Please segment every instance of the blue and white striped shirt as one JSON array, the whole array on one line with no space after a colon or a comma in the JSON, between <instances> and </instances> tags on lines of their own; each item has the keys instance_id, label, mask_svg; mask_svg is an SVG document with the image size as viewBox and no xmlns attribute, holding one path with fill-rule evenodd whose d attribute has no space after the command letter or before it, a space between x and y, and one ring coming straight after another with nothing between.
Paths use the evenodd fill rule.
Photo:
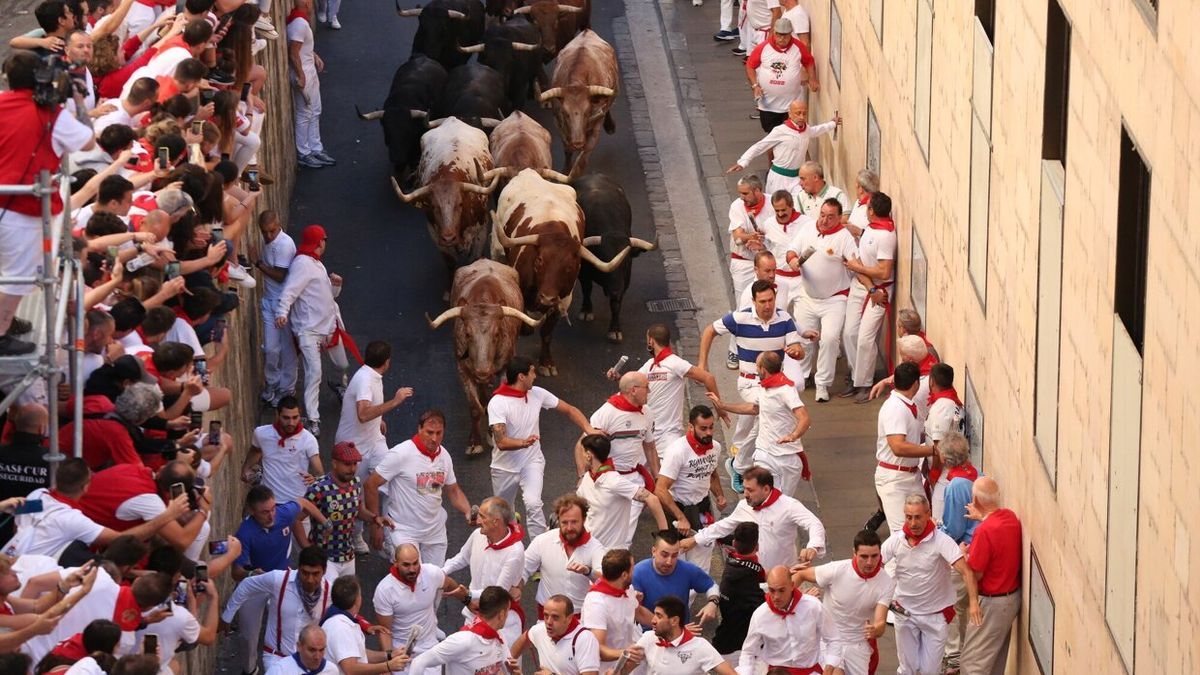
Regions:
<instances>
[{"instance_id":1,"label":"blue and white striped shirt","mask_svg":"<svg viewBox=\"0 0 1200 675\"><path fill-rule=\"evenodd\" d=\"M768 351L782 352L785 346L802 342L793 319L786 311L777 308L774 314L768 322L763 322L757 315L753 307L748 307L729 313L713 323L713 328L718 335L734 334L739 362L739 371L744 374L757 376L756 361L761 353Z\"/></svg>"}]
</instances>

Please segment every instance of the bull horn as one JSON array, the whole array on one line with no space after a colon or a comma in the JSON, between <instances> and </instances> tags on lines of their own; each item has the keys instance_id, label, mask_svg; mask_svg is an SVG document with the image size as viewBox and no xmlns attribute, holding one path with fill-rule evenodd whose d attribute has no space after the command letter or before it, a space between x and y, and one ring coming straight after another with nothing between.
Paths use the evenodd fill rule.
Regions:
<instances>
[{"instance_id":1,"label":"bull horn","mask_svg":"<svg viewBox=\"0 0 1200 675\"><path fill-rule=\"evenodd\" d=\"M552 99L562 97L563 92L561 87L554 87L541 93L538 98L539 102L544 103L549 101Z\"/></svg>"},{"instance_id":2,"label":"bull horn","mask_svg":"<svg viewBox=\"0 0 1200 675\"><path fill-rule=\"evenodd\" d=\"M474 45L466 46L458 45L457 48L459 52L467 54L478 54L484 51L484 44L476 44Z\"/></svg>"},{"instance_id":3,"label":"bull horn","mask_svg":"<svg viewBox=\"0 0 1200 675\"><path fill-rule=\"evenodd\" d=\"M512 44L512 48L516 51L535 51L540 48L540 44L535 44L519 42L514 41L510 44Z\"/></svg>"},{"instance_id":4,"label":"bull horn","mask_svg":"<svg viewBox=\"0 0 1200 675\"><path fill-rule=\"evenodd\" d=\"M493 118L481 118L480 122L483 127L487 129L492 129L501 124L502 120L497 119Z\"/></svg>"},{"instance_id":5,"label":"bull horn","mask_svg":"<svg viewBox=\"0 0 1200 675\"><path fill-rule=\"evenodd\" d=\"M491 181L495 177L506 179L512 178L515 171L513 167L496 167L483 173L483 181Z\"/></svg>"},{"instance_id":6,"label":"bull horn","mask_svg":"<svg viewBox=\"0 0 1200 675\"><path fill-rule=\"evenodd\" d=\"M574 6L559 4L558 11L561 13L565 12L566 13L577 14L583 12L583 8Z\"/></svg>"},{"instance_id":7,"label":"bull horn","mask_svg":"<svg viewBox=\"0 0 1200 675\"><path fill-rule=\"evenodd\" d=\"M430 190L429 186L423 186L408 194L404 193L399 184L394 177L391 177L391 181L394 191L399 198L406 203L411 203L420 198Z\"/></svg>"},{"instance_id":8,"label":"bull horn","mask_svg":"<svg viewBox=\"0 0 1200 675\"><path fill-rule=\"evenodd\" d=\"M626 246L623 250L608 262L603 262L581 243L579 249L582 258L591 264L601 273L609 273L621 264L625 259L631 250L631 246Z\"/></svg>"},{"instance_id":9,"label":"bull horn","mask_svg":"<svg viewBox=\"0 0 1200 675\"><path fill-rule=\"evenodd\" d=\"M518 237L509 237L500 223L495 223L494 231L499 242L503 247L508 248L529 245L537 245L539 236L538 234L526 235Z\"/></svg>"},{"instance_id":10,"label":"bull horn","mask_svg":"<svg viewBox=\"0 0 1200 675\"><path fill-rule=\"evenodd\" d=\"M597 85L588 85L587 90L589 95L611 97L615 96L615 91L614 89Z\"/></svg>"},{"instance_id":11,"label":"bull horn","mask_svg":"<svg viewBox=\"0 0 1200 675\"><path fill-rule=\"evenodd\" d=\"M544 315L542 319L536 320L521 311L511 307L505 306L501 306L502 312L506 317L519 319L528 326L536 328L542 324L545 318Z\"/></svg>"},{"instance_id":12,"label":"bull horn","mask_svg":"<svg viewBox=\"0 0 1200 675\"><path fill-rule=\"evenodd\" d=\"M551 169L540 168L536 170L544 179L565 184L570 181L570 177L564 174L558 172Z\"/></svg>"},{"instance_id":13,"label":"bull horn","mask_svg":"<svg viewBox=\"0 0 1200 675\"><path fill-rule=\"evenodd\" d=\"M414 119L427 119L428 115L427 111L412 109L409 110L410 116Z\"/></svg>"},{"instance_id":14,"label":"bull horn","mask_svg":"<svg viewBox=\"0 0 1200 675\"><path fill-rule=\"evenodd\" d=\"M466 191L478 194L490 195L494 190L497 185L500 177L497 173L490 176L491 181L487 187L464 182L460 183L460 187ZM485 181L488 177L488 173L480 172L481 179Z\"/></svg>"},{"instance_id":15,"label":"bull horn","mask_svg":"<svg viewBox=\"0 0 1200 675\"><path fill-rule=\"evenodd\" d=\"M432 120L428 120L426 124L427 128L433 129L438 127L445 121L445 117L440 119Z\"/></svg>"},{"instance_id":16,"label":"bull horn","mask_svg":"<svg viewBox=\"0 0 1200 675\"><path fill-rule=\"evenodd\" d=\"M418 7L409 9L399 9L399 1L397 0L396 4L397 10L397 14L402 17L419 17L422 12L422 8Z\"/></svg>"},{"instance_id":17,"label":"bull horn","mask_svg":"<svg viewBox=\"0 0 1200 675\"><path fill-rule=\"evenodd\" d=\"M368 121L380 119L384 114L384 110L375 110L368 113L363 113L355 103L355 109L358 116L361 120Z\"/></svg>"},{"instance_id":18,"label":"bull horn","mask_svg":"<svg viewBox=\"0 0 1200 675\"><path fill-rule=\"evenodd\" d=\"M467 18L466 14L460 11L454 10L447 10L447 17L458 20L463 20Z\"/></svg>"},{"instance_id":19,"label":"bull horn","mask_svg":"<svg viewBox=\"0 0 1200 675\"><path fill-rule=\"evenodd\" d=\"M523 6L515 9L512 13L513 15L528 14L531 12L532 8L531 6Z\"/></svg>"},{"instance_id":20,"label":"bull horn","mask_svg":"<svg viewBox=\"0 0 1200 675\"><path fill-rule=\"evenodd\" d=\"M647 251L655 250L657 246L656 242L651 242L638 238L630 237L629 242L630 246Z\"/></svg>"},{"instance_id":21,"label":"bull horn","mask_svg":"<svg viewBox=\"0 0 1200 675\"><path fill-rule=\"evenodd\" d=\"M456 319L460 317L462 311L461 307L456 306L442 312L438 317L431 319L428 313L424 314L431 329L436 330L445 322L452 319Z\"/></svg>"},{"instance_id":22,"label":"bull horn","mask_svg":"<svg viewBox=\"0 0 1200 675\"><path fill-rule=\"evenodd\" d=\"M586 247L599 245L602 241L602 237L598 236L590 236L584 238L581 242L582 246Z\"/></svg>"}]
</instances>

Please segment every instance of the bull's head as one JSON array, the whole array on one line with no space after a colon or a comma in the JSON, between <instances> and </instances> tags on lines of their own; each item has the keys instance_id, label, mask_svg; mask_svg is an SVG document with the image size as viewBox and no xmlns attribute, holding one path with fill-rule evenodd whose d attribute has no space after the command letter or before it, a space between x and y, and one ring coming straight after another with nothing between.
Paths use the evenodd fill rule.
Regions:
<instances>
[{"instance_id":1,"label":"bull's head","mask_svg":"<svg viewBox=\"0 0 1200 675\"><path fill-rule=\"evenodd\" d=\"M558 125L562 133L564 146L574 153L583 149L589 135L597 128L612 105L616 91L608 87L596 85L571 85L563 87L554 87L540 94L539 102L553 104Z\"/></svg>"},{"instance_id":2,"label":"bull's head","mask_svg":"<svg viewBox=\"0 0 1200 675\"><path fill-rule=\"evenodd\" d=\"M517 7L517 0L486 0L485 7L486 13L492 16L503 17L508 17L512 16L514 11Z\"/></svg>"},{"instance_id":3,"label":"bull's head","mask_svg":"<svg viewBox=\"0 0 1200 675\"><path fill-rule=\"evenodd\" d=\"M355 108L359 118L365 121L380 120L388 153L395 175L401 176L415 165L420 155L420 137L424 133L426 120L429 114L425 111L401 108L389 108L363 113L356 104Z\"/></svg>"},{"instance_id":4,"label":"bull's head","mask_svg":"<svg viewBox=\"0 0 1200 675\"><path fill-rule=\"evenodd\" d=\"M517 336L517 322L533 327L539 326L544 319L536 320L519 310L504 305L478 303L474 304L466 303L445 311L436 318L426 317L431 329L435 330L448 320L458 319L454 329L456 356L477 381L485 383L490 382L512 356Z\"/></svg>"},{"instance_id":5,"label":"bull's head","mask_svg":"<svg viewBox=\"0 0 1200 675\"><path fill-rule=\"evenodd\" d=\"M467 180L451 177L443 177L410 193L404 193L395 178L391 179L394 190L399 198L423 209L426 213L432 237L440 250L463 254L475 241L474 235L486 222L487 211L486 206L490 195L499 181L499 175L491 175L485 185L485 172L476 159L474 176Z\"/></svg>"},{"instance_id":6,"label":"bull's head","mask_svg":"<svg viewBox=\"0 0 1200 675\"><path fill-rule=\"evenodd\" d=\"M577 239L567 233L568 226L559 222L548 223L548 231L536 234L510 237L499 222L495 228L497 238L501 245L508 249L511 261L514 248L526 246L533 250L524 255L533 255L532 268L538 283L536 302L538 309L545 311L560 311L565 314L567 307L561 307L563 298L569 297L579 273L580 261L585 260L605 274L619 267L631 251L631 247L627 246L609 261L601 260ZM516 263L518 270L530 263L522 261L519 254Z\"/></svg>"},{"instance_id":7,"label":"bull's head","mask_svg":"<svg viewBox=\"0 0 1200 675\"><path fill-rule=\"evenodd\" d=\"M412 52L425 54L435 58L447 51L453 51L459 31L458 25L467 20L467 15L461 11L451 10L441 7L422 7L400 10L399 0L395 0L397 12L401 17L418 18L418 29L413 41Z\"/></svg>"},{"instance_id":8,"label":"bull's head","mask_svg":"<svg viewBox=\"0 0 1200 675\"><path fill-rule=\"evenodd\" d=\"M524 6L514 10L514 14L526 14L539 30L541 38L541 45L545 52L547 60L557 52L558 46L557 42L558 24L561 16L583 13L582 8L562 3L557 0L535 0Z\"/></svg>"}]
</instances>

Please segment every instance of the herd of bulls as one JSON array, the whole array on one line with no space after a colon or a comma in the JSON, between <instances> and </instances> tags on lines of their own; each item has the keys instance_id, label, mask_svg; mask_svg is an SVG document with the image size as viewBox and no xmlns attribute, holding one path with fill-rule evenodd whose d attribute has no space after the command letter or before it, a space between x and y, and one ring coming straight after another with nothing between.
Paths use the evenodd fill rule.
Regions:
<instances>
[{"instance_id":1,"label":"herd of bulls","mask_svg":"<svg viewBox=\"0 0 1200 675\"><path fill-rule=\"evenodd\" d=\"M596 283L610 300L611 316L608 339L621 342L620 308L630 281L632 257L655 244L632 237L632 212L622 187L608 176L583 172L602 131L615 132L611 109L618 92L619 74L614 48L590 29L590 0L485 0L433 0L422 8L401 9L397 0L397 13L420 21L409 60L398 68L382 108L358 116L381 122L391 165L391 181L398 198L425 211L431 236L452 274L450 308L429 323L434 330L452 318L458 371L469 405L472 420L468 453L483 451L482 419L485 403L497 376L515 352L518 333L540 329L539 374L557 375L550 347L555 324L568 311L577 278L584 294L581 318L592 319L591 288ZM565 174L553 169L550 131L522 111L531 97L553 110L565 153ZM542 66L554 60L549 79ZM482 258L488 241L490 259Z\"/></svg>"}]
</instances>

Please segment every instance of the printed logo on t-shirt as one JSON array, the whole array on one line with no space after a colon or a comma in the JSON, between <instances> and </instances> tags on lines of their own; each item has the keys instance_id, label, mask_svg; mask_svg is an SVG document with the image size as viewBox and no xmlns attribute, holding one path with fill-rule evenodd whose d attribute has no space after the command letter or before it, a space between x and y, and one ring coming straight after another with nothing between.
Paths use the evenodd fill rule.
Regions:
<instances>
[{"instance_id":1,"label":"printed logo on t-shirt","mask_svg":"<svg viewBox=\"0 0 1200 675\"><path fill-rule=\"evenodd\" d=\"M445 471L432 471L430 472L421 472L416 475L416 488L419 494L426 495L439 495L444 484L445 478Z\"/></svg>"},{"instance_id":2,"label":"printed logo on t-shirt","mask_svg":"<svg viewBox=\"0 0 1200 675\"><path fill-rule=\"evenodd\" d=\"M666 381L670 379L670 373L665 371L651 371L647 376L648 381L652 382L659 381Z\"/></svg>"},{"instance_id":3,"label":"printed logo on t-shirt","mask_svg":"<svg viewBox=\"0 0 1200 675\"><path fill-rule=\"evenodd\" d=\"M508 671L504 666L503 662L497 662L497 663L474 670L475 675L502 675Z\"/></svg>"},{"instance_id":4,"label":"printed logo on t-shirt","mask_svg":"<svg viewBox=\"0 0 1200 675\"><path fill-rule=\"evenodd\" d=\"M690 658L692 654L678 650L677 655L681 663L681 664L685 664Z\"/></svg>"}]
</instances>

